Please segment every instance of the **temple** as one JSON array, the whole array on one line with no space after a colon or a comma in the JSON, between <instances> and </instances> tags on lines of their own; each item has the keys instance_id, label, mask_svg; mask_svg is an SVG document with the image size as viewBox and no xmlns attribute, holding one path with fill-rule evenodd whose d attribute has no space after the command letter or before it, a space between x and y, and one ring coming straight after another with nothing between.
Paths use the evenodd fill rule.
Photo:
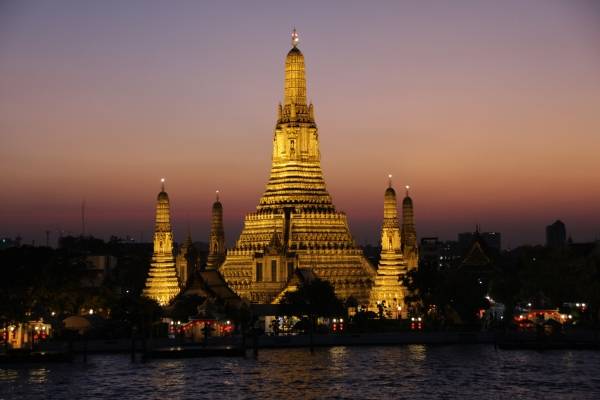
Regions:
<instances>
[{"instance_id":1,"label":"temple","mask_svg":"<svg viewBox=\"0 0 600 400\"><path fill-rule=\"evenodd\" d=\"M173 235L171 231L168 196L163 187L157 201L154 252L144 294L165 306L183 289L187 294L211 293L223 300L238 302L245 301L262 304L277 303L286 292L296 289L301 282L318 278L331 282L339 299L352 298L365 309L377 310L393 317L407 316L404 305L405 289L402 284L402 277L418 265L418 253L413 206L407 187L402 210L402 226L399 222L396 195L391 180L384 196L384 215L381 233L381 252L377 268L370 264L351 235L345 213L337 211L326 188L320 161L319 136L312 103L307 101L306 73L304 56L298 48L298 36L295 30L292 34L292 47L286 56L283 103L278 104L276 122L272 138L272 162L269 180L254 212L246 215L242 232L233 247L226 251L223 222L223 210L218 191L212 207L211 222L206 270L199 270L198 256L194 251L190 235L179 249L176 261L173 256Z\"/></svg>"},{"instance_id":2,"label":"temple","mask_svg":"<svg viewBox=\"0 0 600 400\"><path fill-rule=\"evenodd\" d=\"M272 138L272 167L265 191L255 211L246 215L242 232L234 247L228 250L224 261L219 270L228 285L241 297L255 303L271 303L292 281L297 271L303 271L330 282L341 299L354 297L361 304L369 304L370 291L376 271L365 258L351 235L345 214L336 210L326 189L320 162L319 137L312 104L307 102L307 95L304 56L298 48L298 36L295 30L292 35L292 49L288 52L285 62L284 100L277 108L278 117Z\"/></svg>"},{"instance_id":3,"label":"temple","mask_svg":"<svg viewBox=\"0 0 600 400\"><path fill-rule=\"evenodd\" d=\"M225 245L225 240L223 222L223 208L219 198L219 191L216 191L216 199L212 207L211 222L211 226L209 240L209 252L207 262L207 269L218 269L224 260L226 252Z\"/></svg>"},{"instance_id":4,"label":"temple","mask_svg":"<svg viewBox=\"0 0 600 400\"><path fill-rule=\"evenodd\" d=\"M179 247L175 261L176 271L180 286L183 290L187 287L189 282L193 275L193 274L197 267L198 255L192 241L191 234L188 229L188 234L184 243Z\"/></svg>"},{"instance_id":5,"label":"temple","mask_svg":"<svg viewBox=\"0 0 600 400\"><path fill-rule=\"evenodd\" d=\"M396 194L393 188L390 174L389 179L389 186L386 190L384 196L384 215L381 232L381 254L376 276L371 293L371 309L377 308L390 316L397 317L406 311L404 304L404 290L400 281L401 277L406 271L407 265L402 252L402 239L398 218Z\"/></svg>"},{"instance_id":6,"label":"temple","mask_svg":"<svg viewBox=\"0 0 600 400\"><path fill-rule=\"evenodd\" d=\"M173 235L170 220L170 207L168 194L165 192L164 183L164 179L162 179L162 188L157 198L155 227L154 238L154 247L151 265L143 292L143 295L156 301L162 306L166 306L180 292L180 286L175 266L175 261L173 253Z\"/></svg>"},{"instance_id":7,"label":"temple","mask_svg":"<svg viewBox=\"0 0 600 400\"><path fill-rule=\"evenodd\" d=\"M403 200L402 229L402 234L403 238L402 243L402 251L407 264L408 270L417 268L419 259L417 243L417 238L414 219L413 201L409 195L410 186L406 186L406 194Z\"/></svg>"}]
</instances>

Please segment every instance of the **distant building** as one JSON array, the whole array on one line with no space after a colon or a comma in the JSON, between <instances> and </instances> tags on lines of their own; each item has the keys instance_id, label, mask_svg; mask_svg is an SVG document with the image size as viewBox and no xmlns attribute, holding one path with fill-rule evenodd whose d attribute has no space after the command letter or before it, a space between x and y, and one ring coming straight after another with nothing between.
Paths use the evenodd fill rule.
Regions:
<instances>
[{"instance_id":1,"label":"distant building","mask_svg":"<svg viewBox=\"0 0 600 400\"><path fill-rule=\"evenodd\" d=\"M461 256L459 249L458 242L454 241L440 241L438 237L425 237L421 239L421 243L419 248L420 266L423 267L435 268L441 270L449 268L455 265L460 260Z\"/></svg>"},{"instance_id":2,"label":"distant building","mask_svg":"<svg viewBox=\"0 0 600 400\"><path fill-rule=\"evenodd\" d=\"M458 234L458 242L460 250L463 254L470 250L477 236L477 240L484 243L486 248L493 251L500 252L501 250L501 232L479 232L479 227L478 225L475 232L467 232Z\"/></svg>"},{"instance_id":3,"label":"distant building","mask_svg":"<svg viewBox=\"0 0 600 400\"><path fill-rule=\"evenodd\" d=\"M566 230L565 225L561 220L556 220L554 223L546 227L546 246L550 248L557 248L565 246L566 242Z\"/></svg>"},{"instance_id":4,"label":"distant building","mask_svg":"<svg viewBox=\"0 0 600 400\"><path fill-rule=\"evenodd\" d=\"M1 239L0 237L0 250L4 250L8 248L15 247L19 247L21 244L21 238L17 237L14 239L6 237L2 237Z\"/></svg>"},{"instance_id":5,"label":"distant building","mask_svg":"<svg viewBox=\"0 0 600 400\"><path fill-rule=\"evenodd\" d=\"M464 258L461 262L460 266L464 268L469 268L479 270L488 267L491 263L490 259L485 252L480 240L475 240L470 249Z\"/></svg>"},{"instance_id":6,"label":"distant building","mask_svg":"<svg viewBox=\"0 0 600 400\"><path fill-rule=\"evenodd\" d=\"M98 287L102 286L107 278L117 266L117 258L110 255L88 255L85 257L86 265L86 269L84 277L82 279L82 285L86 287Z\"/></svg>"}]
</instances>

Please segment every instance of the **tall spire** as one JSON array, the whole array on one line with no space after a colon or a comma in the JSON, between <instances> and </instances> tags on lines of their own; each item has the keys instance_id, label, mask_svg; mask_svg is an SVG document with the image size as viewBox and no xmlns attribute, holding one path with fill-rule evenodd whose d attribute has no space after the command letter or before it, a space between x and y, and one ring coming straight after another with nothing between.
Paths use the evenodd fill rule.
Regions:
<instances>
[{"instance_id":1,"label":"tall spire","mask_svg":"<svg viewBox=\"0 0 600 400\"><path fill-rule=\"evenodd\" d=\"M292 32L292 47L287 53L285 59L284 100L277 108L277 120L270 138L272 144L271 171L267 185L256 211L246 215L243 229L233 248L227 249L226 259L219 268L219 272L234 291L247 300L257 303L270 303L276 300L285 288L292 288L294 271L299 268L308 268L319 278L328 280L334 285L336 294L342 298L354 297L362 304L368 302L370 285L375 274L374 268L366 259L350 233L345 214L337 212L325 184L320 164L319 133L314 117L315 113L314 107L306 102L305 58L298 48L297 32ZM282 248L275 251L272 247L273 231Z\"/></svg>"},{"instance_id":2,"label":"tall spire","mask_svg":"<svg viewBox=\"0 0 600 400\"><path fill-rule=\"evenodd\" d=\"M389 181L389 185L384 194L384 216L381 231L381 255L377 270L377 274L375 278L371 292L370 303L372 309L377 311L378 307L387 308L387 313L393 315L395 319L402 311L404 295L404 290L399 280L406 267L401 249L401 236L400 227L397 215L397 206L396 195L391 183L391 175L388 175Z\"/></svg>"},{"instance_id":3,"label":"tall spire","mask_svg":"<svg viewBox=\"0 0 600 400\"><path fill-rule=\"evenodd\" d=\"M155 226L154 239L154 248L151 265L143 294L148 297L156 301L162 306L168 305L173 298L179 293L179 283L176 272L175 261L173 254L173 235L170 220L170 206L168 194L164 190L164 177L161 181L161 192L157 195Z\"/></svg>"},{"instance_id":4,"label":"tall spire","mask_svg":"<svg viewBox=\"0 0 600 400\"><path fill-rule=\"evenodd\" d=\"M298 46L297 45L299 42L299 36L295 27L294 27L292 31L291 38L291 43L294 48Z\"/></svg>"},{"instance_id":5,"label":"tall spire","mask_svg":"<svg viewBox=\"0 0 600 400\"><path fill-rule=\"evenodd\" d=\"M226 255L223 219L223 207L219 200L219 192L217 189L216 194L216 200L213 204L211 218L211 227L209 239L209 253L207 261L207 269L217 269L222 263Z\"/></svg>"},{"instance_id":6,"label":"tall spire","mask_svg":"<svg viewBox=\"0 0 600 400\"><path fill-rule=\"evenodd\" d=\"M403 200L402 229L402 250L409 269L418 267L418 256L417 237L414 219L413 201L409 195L410 186L406 185L406 195Z\"/></svg>"},{"instance_id":7,"label":"tall spire","mask_svg":"<svg viewBox=\"0 0 600 400\"><path fill-rule=\"evenodd\" d=\"M299 41L298 34L294 28L292 35L292 48L287 54L285 66L285 80L284 101L284 105L288 105L292 104L297 105L306 105L306 87L305 68L304 57L302 53L297 47Z\"/></svg>"},{"instance_id":8,"label":"tall spire","mask_svg":"<svg viewBox=\"0 0 600 400\"><path fill-rule=\"evenodd\" d=\"M191 232L191 227L189 221L188 222L187 232L186 243L192 243Z\"/></svg>"},{"instance_id":9,"label":"tall spire","mask_svg":"<svg viewBox=\"0 0 600 400\"><path fill-rule=\"evenodd\" d=\"M394 249L400 250L400 232L399 227L400 227L397 216L397 205L396 194L390 182L390 186L386 189L384 197L384 221L382 234L389 236L394 236ZM386 238L385 245L389 244ZM382 236L382 238L382 248L384 245ZM397 230L397 239L396 234L395 230Z\"/></svg>"},{"instance_id":10,"label":"tall spire","mask_svg":"<svg viewBox=\"0 0 600 400\"><path fill-rule=\"evenodd\" d=\"M285 60L284 102L278 109L278 117L273 137L272 160L271 176L264 195L260 202L259 209L263 211L271 211L287 207L297 207L300 202L307 206L333 210L330 197L326 190L321 170L318 129L314 120L314 106L306 104L306 86L304 56L297 47L293 47L288 53Z\"/></svg>"},{"instance_id":11,"label":"tall spire","mask_svg":"<svg viewBox=\"0 0 600 400\"><path fill-rule=\"evenodd\" d=\"M165 178L161 178L161 192L165 192Z\"/></svg>"},{"instance_id":12,"label":"tall spire","mask_svg":"<svg viewBox=\"0 0 600 400\"><path fill-rule=\"evenodd\" d=\"M397 204L396 193L392 185L392 176L390 173L388 176L388 187L385 192L384 199L384 226L390 226L399 227L397 216ZM397 238L400 240L400 237Z\"/></svg>"}]
</instances>

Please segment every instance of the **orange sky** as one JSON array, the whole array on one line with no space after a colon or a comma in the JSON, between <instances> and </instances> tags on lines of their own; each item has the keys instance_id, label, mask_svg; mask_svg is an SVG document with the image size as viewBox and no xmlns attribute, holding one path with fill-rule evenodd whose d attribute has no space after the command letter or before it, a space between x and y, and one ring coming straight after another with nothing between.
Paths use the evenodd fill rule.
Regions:
<instances>
[{"instance_id":1,"label":"orange sky","mask_svg":"<svg viewBox=\"0 0 600 400\"><path fill-rule=\"evenodd\" d=\"M0 166L4 172L0 236L22 235L26 241L43 241L45 229L80 232L80 201L86 198L88 232L106 238L111 234L151 237L153 209L160 178L165 176L172 204L176 239L182 239L189 224L195 240L207 240L209 211L215 189L221 189L228 242L236 239L245 213L255 208L268 177L276 106L283 96L283 61L289 47L289 28L297 26L307 63L308 96L315 104L325 178L337 208L347 212L351 228L358 242L377 242L387 173L393 173L396 187L411 184L419 236L438 236L449 239L479 223L484 230L502 231L504 246L544 242L544 227L560 217L576 242L600 238L600 9L594 1L493 2L413 2L382 2L375 6L362 2L305 2L299 10L294 2L222 2L218 4L147 2L5 2L0 8Z\"/></svg>"}]
</instances>

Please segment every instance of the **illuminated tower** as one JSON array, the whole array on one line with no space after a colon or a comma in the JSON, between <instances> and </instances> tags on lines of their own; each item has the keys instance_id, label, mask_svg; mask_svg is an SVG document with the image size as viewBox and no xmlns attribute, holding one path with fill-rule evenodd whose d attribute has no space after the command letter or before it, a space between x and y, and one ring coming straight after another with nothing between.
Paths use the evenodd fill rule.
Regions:
<instances>
[{"instance_id":1,"label":"illuminated tower","mask_svg":"<svg viewBox=\"0 0 600 400\"><path fill-rule=\"evenodd\" d=\"M400 280L402 275L406 269L406 264L404 260L401 248L401 238L400 225L398 219L396 193L392 186L391 175L389 175L389 187L386 189L384 197L384 215L381 233L381 255L374 284L371 293L371 308L378 306L385 308L387 312L392 315L397 316L403 305L404 293Z\"/></svg>"},{"instance_id":2,"label":"illuminated tower","mask_svg":"<svg viewBox=\"0 0 600 400\"><path fill-rule=\"evenodd\" d=\"M216 200L213 204L212 209L211 228L209 240L209 252L207 262L207 269L216 269L224 262L226 250L225 247L225 242L223 222L223 208L221 203L219 200L219 190L216 193Z\"/></svg>"},{"instance_id":3,"label":"illuminated tower","mask_svg":"<svg viewBox=\"0 0 600 400\"><path fill-rule=\"evenodd\" d=\"M402 226L402 234L403 238L402 243L402 250L409 270L418 267L419 257L418 252L417 239L414 218L413 202L409 195L410 186L406 186L406 195L403 201L403 212L402 217L403 221Z\"/></svg>"},{"instance_id":4,"label":"illuminated tower","mask_svg":"<svg viewBox=\"0 0 600 400\"><path fill-rule=\"evenodd\" d=\"M169 198L164 189L164 179L162 179L162 188L157 198L155 228L154 237L154 248L150 270L149 270L145 288L143 292L145 296L157 301L162 306L166 306L179 292L180 288L175 266L175 262L173 254L173 237L170 220L170 211Z\"/></svg>"},{"instance_id":5,"label":"illuminated tower","mask_svg":"<svg viewBox=\"0 0 600 400\"><path fill-rule=\"evenodd\" d=\"M312 104L307 103L304 55L298 48L298 36L295 29L292 35L292 48L286 56L285 69L284 102L278 106L278 116L272 139L272 167L266 189L255 211L246 215L243 230L233 249L228 249L225 262L219 269L229 286L241 296L253 302L266 303L277 301L276 296L285 290L296 269L307 269L312 274L333 284L337 295L342 298L354 297L362 304L368 304L370 287L376 271L364 257L350 233L345 214L336 211L325 185L320 163L319 137Z\"/></svg>"}]
</instances>

